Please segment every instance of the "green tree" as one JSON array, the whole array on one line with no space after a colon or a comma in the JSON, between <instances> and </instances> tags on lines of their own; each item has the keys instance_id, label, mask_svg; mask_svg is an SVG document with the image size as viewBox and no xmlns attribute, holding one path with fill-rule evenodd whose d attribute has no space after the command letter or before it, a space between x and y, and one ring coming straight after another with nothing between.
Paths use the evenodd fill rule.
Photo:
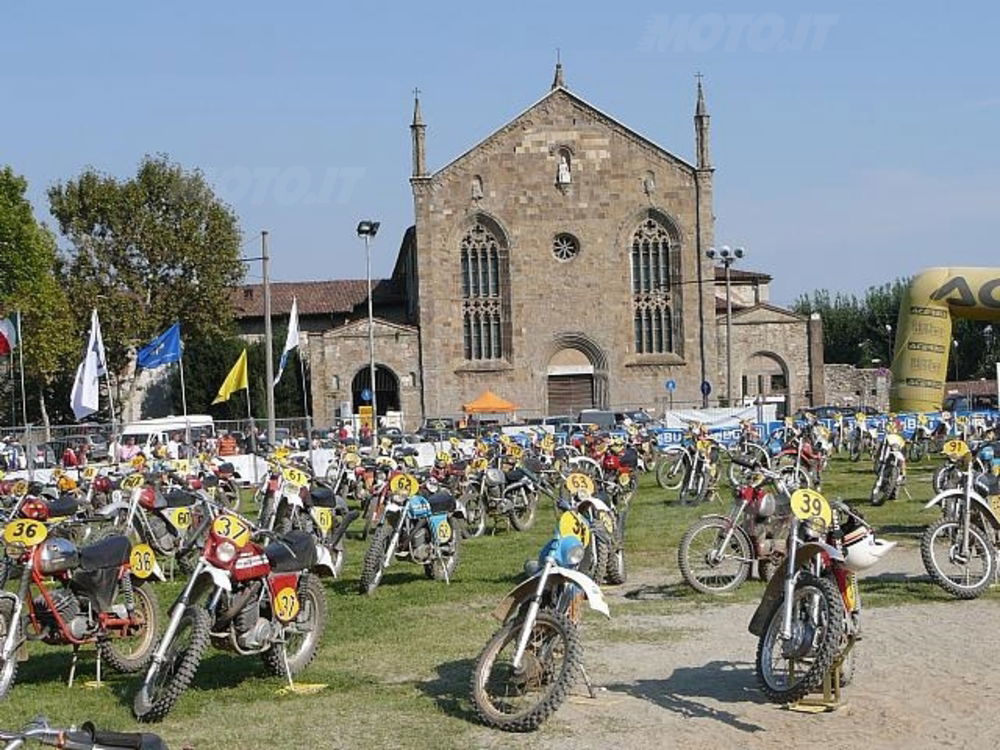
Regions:
<instances>
[{"instance_id":1,"label":"green tree","mask_svg":"<svg viewBox=\"0 0 1000 750\"><path fill-rule=\"evenodd\" d=\"M180 321L187 341L219 339L231 334L233 317L230 289L243 279L244 267L240 257L241 236L236 215L216 197L199 171L187 171L164 155L144 158L134 177L122 181L89 168L73 180L57 184L48 191L52 214L69 244L62 270L63 280L76 312L79 333L88 327L90 309L95 306L100 314L109 367L119 378L119 399L126 389L133 395L135 350L174 322Z\"/></svg>"},{"instance_id":2,"label":"green tree","mask_svg":"<svg viewBox=\"0 0 1000 750\"><path fill-rule=\"evenodd\" d=\"M56 243L52 233L35 219L26 196L27 182L8 166L0 170L0 298L0 317L5 317L15 311L22 312L22 329L26 384L29 394L29 421L41 420L48 427L49 409L59 376L72 367L71 362L76 345L74 334L75 325L64 289L56 278L59 264Z\"/></svg>"}]
</instances>

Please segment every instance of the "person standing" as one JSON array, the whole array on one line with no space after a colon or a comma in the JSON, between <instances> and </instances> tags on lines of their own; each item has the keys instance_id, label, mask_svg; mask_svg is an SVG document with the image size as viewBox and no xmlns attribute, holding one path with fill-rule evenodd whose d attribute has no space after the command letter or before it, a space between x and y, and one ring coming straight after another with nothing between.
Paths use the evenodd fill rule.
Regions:
<instances>
[{"instance_id":1,"label":"person standing","mask_svg":"<svg viewBox=\"0 0 1000 750\"><path fill-rule=\"evenodd\" d=\"M78 457L73 444L68 444L63 453L61 459L61 461L63 468L75 468L78 464Z\"/></svg>"}]
</instances>

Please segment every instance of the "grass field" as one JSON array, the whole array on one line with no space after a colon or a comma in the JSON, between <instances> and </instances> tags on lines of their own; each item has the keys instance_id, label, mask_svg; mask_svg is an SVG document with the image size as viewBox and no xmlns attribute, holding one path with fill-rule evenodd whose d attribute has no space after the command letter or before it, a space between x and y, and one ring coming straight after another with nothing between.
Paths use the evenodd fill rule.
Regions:
<instances>
[{"instance_id":1,"label":"grass field","mask_svg":"<svg viewBox=\"0 0 1000 750\"><path fill-rule=\"evenodd\" d=\"M329 686L315 695L278 696L284 682L267 674L259 659L211 650L201 666L194 684L165 721L156 728L174 748L448 747L524 745L524 739L488 732L474 722L467 701L470 666L496 624L489 612L519 578L524 561L534 556L552 528L551 504L547 500L532 531L521 534L503 531L464 543L455 580L450 585L426 580L420 567L399 562L390 569L375 596L361 597L356 589L364 543L354 537L348 541L348 560L341 580L328 583L328 621L317 659L299 679L304 683L321 683ZM82 681L94 679L92 651L82 662L76 687L65 687L71 650L34 644L8 698L0 704L0 726L17 727L41 713L56 722L79 723L89 718L108 728L124 730L135 727L130 708L138 679L109 674L103 688L88 688ZM659 614L672 608L700 607L709 615L719 601L667 583L676 579L676 547L685 528L699 515L728 509L728 497L700 507L681 507L648 476L644 478L630 518L627 546L629 568L645 581L662 580L668 595L651 602L638 595L625 606L628 615ZM913 497L872 509L867 500L872 478L870 461L852 464L836 458L824 484L823 493L855 503L883 534L914 546L922 528L936 518L935 511L922 511L922 502L930 497L930 460L911 468L908 486ZM867 603L878 605L949 598L930 583L878 581L866 586ZM661 643L665 649L678 634L650 632L590 617L583 638ZM725 601L751 601L760 596L760 584L749 583ZM180 584L160 584L159 589L164 615ZM544 742L549 730L543 729L534 741Z\"/></svg>"}]
</instances>

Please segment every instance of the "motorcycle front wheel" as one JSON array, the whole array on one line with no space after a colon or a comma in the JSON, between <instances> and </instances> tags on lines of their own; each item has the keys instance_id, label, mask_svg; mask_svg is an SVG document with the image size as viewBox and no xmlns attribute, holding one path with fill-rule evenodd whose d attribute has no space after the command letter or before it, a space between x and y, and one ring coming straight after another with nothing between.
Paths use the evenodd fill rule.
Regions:
<instances>
[{"instance_id":1,"label":"motorcycle front wheel","mask_svg":"<svg viewBox=\"0 0 1000 750\"><path fill-rule=\"evenodd\" d=\"M383 524L376 528L363 559L361 576L359 582L359 589L361 594L369 595L373 593L381 581L384 573L384 562L393 529L389 524Z\"/></svg>"},{"instance_id":2,"label":"motorcycle front wheel","mask_svg":"<svg viewBox=\"0 0 1000 750\"><path fill-rule=\"evenodd\" d=\"M683 579L693 588L701 593L718 594L736 590L747 578L752 567L753 553L747 538L735 529L723 549L723 544L727 530L727 521L721 518L705 518L694 523L683 536L678 549L678 565Z\"/></svg>"},{"instance_id":3,"label":"motorcycle front wheel","mask_svg":"<svg viewBox=\"0 0 1000 750\"><path fill-rule=\"evenodd\" d=\"M993 546L980 529L973 525L969 526L968 555L962 553L962 522L943 517L926 529L921 540L921 555L926 571L939 586L954 597L961 599L973 599L979 597L989 586L994 578L995 556Z\"/></svg>"},{"instance_id":4,"label":"motorcycle front wheel","mask_svg":"<svg viewBox=\"0 0 1000 750\"><path fill-rule=\"evenodd\" d=\"M487 512L480 493L469 493L462 498L462 502L465 508L467 520L462 529L462 534L463 538L473 538L481 536L485 532Z\"/></svg>"},{"instance_id":5,"label":"motorcycle front wheel","mask_svg":"<svg viewBox=\"0 0 1000 750\"><path fill-rule=\"evenodd\" d=\"M794 590L792 606L792 634L788 642L781 638L784 599L775 607L759 640L756 658L757 681L770 702L785 704L800 700L822 684L824 676L837 658L844 629L844 610L840 593L831 580L803 573Z\"/></svg>"},{"instance_id":6,"label":"motorcycle front wheel","mask_svg":"<svg viewBox=\"0 0 1000 750\"><path fill-rule=\"evenodd\" d=\"M687 453L681 449L677 449L659 455L655 465L656 481L661 488L667 490L675 490L680 488L686 476L686 467L689 462Z\"/></svg>"},{"instance_id":7,"label":"motorcycle front wheel","mask_svg":"<svg viewBox=\"0 0 1000 750\"><path fill-rule=\"evenodd\" d=\"M537 494L532 493L530 494L526 493L523 496L526 505L510 512L508 517L513 528L518 531L526 531L532 527L534 521L538 500Z\"/></svg>"},{"instance_id":8,"label":"motorcycle front wheel","mask_svg":"<svg viewBox=\"0 0 1000 750\"><path fill-rule=\"evenodd\" d=\"M5 698L15 682L18 666L16 651L9 660L5 661L0 660L0 699ZM14 606L12 600L3 598L0 602L0 644L4 641L11 630L19 627L14 618Z\"/></svg>"},{"instance_id":9,"label":"motorcycle front wheel","mask_svg":"<svg viewBox=\"0 0 1000 750\"><path fill-rule=\"evenodd\" d=\"M582 650L577 629L565 615L549 610L539 610L520 667L514 668L513 659L524 624L524 615L508 621L492 637L478 657L472 676L471 695L478 717L488 726L510 732L524 732L536 730L566 699L582 664Z\"/></svg>"},{"instance_id":10,"label":"motorcycle front wheel","mask_svg":"<svg viewBox=\"0 0 1000 750\"><path fill-rule=\"evenodd\" d=\"M162 721L192 682L200 662L209 644L210 623L207 611L201 606L187 606L165 654L164 661L157 666L144 682L134 699L133 710L136 719L143 722Z\"/></svg>"}]
</instances>

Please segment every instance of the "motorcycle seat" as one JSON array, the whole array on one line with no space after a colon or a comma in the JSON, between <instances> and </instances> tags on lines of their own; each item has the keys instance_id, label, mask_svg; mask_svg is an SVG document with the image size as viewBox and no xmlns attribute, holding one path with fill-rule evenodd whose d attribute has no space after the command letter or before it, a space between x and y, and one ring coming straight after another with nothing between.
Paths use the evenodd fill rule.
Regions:
<instances>
[{"instance_id":1,"label":"motorcycle seat","mask_svg":"<svg viewBox=\"0 0 1000 750\"><path fill-rule=\"evenodd\" d=\"M454 497L448 492L442 491L434 494L427 498L432 514L446 513L450 513L456 509L457 505Z\"/></svg>"},{"instance_id":2,"label":"motorcycle seat","mask_svg":"<svg viewBox=\"0 0 1000 750\"><path fill-rule=\"evenodd\" d=\"M74 515L79 508L79 504L73 495L67 493L61 495L55 500L49 501L48 506L50 516L55 518Z\"/></svg>"},{"instance_id":3,"label":"motorcycle seat","mask_svg":"<svg viewBox=\"0 0 1000 750\"><path fill-rule=\"evenodd\" d=\"M314 506L318 507L333 508L337 505L335 492L330 488L323 486L316 486L310 489L310 503Z\"/></svg>"},{"instance_id":4,"label":"motorcycle seat","mask_svg":"<svg viewBox=\"0 0 1000 750\"><path fill-rule=\"evenodd\" d=\"M196 504L198 499L195 494L179 489L172 489L165 496L166 503L169 508L187 507Z\"/></svg>"},{"instance_id":5,"label":"motorcycle seat","mask_svg":"<svg viewBox=\"0 0 1000 750\"><path fill-rule=\"evenodd\" d=\"M232 475L235 473L235 469L234 465L230 462L224 462L217 467L219 475L225 476L227 477Z\"/></svg>"},{"instance_id":6,"label":"motorcycle seat","mask_svg":"<svg viewBox=\"0 0 1000 750\"><path fill-rule=\"evenodd\" d=\"M509 484L520 481L526 477L525 473L519 468L515 468L505 474L507 483Z\"/></svg>"},{"instance_id":7,"label":"motorcycle seat","mask_svg":"<svg viewBox=\"0 0 1000 750\"><path fill-rule=\"evenodd\" d=\"M312 568L316 563L317 558L314 538L310 534L300 531L291 531L266 546L264 552L271 566L273 572L293 572Z\"/></svg>"},{"instance_id":8,"label":"motorcycle seat","mask_svg":"<svg viewBox=\"0 0 1000 750\"><path fill-rule=\"evenodd\" d=\"M128 538L122 535L116 535L82 548L80 552L80 570L85 571L95 571L110 568L115 568L127 562L130 558L131 544Z\"/></svg>"}]
</instances>

